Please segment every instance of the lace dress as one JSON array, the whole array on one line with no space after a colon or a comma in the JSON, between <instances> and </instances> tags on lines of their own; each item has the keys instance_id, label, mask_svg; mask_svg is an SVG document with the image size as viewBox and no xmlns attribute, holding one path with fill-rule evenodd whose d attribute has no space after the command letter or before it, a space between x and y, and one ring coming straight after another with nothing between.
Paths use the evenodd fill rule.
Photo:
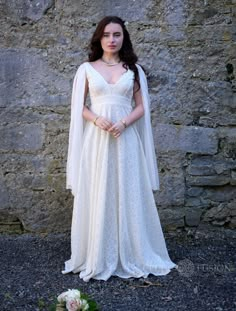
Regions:
<instances>
[{"instance_id":1,"label":"lace dress","mask_svg":"<svg viewBox=\"0 0 236 311\"><path fill-rule=\"evenodd\" d=\"M150 273L156 275L165 275L176 266L169 258L152 190L159 188L156 163L152 162L150 153L154 152L152 137L149 132L149 139L152 145L148 156L148 146L144 146L145 132L138 128L151 121L146 107L146 116L149 120L142 120L144 124L136 122L126 128L119 138L115 138L109 133L100 129L91 122L86 122L81 119L81 107L84 100L84 80L88 79L91 103L90 110L99 115L105 116L113 122L121 119L128 115L133 109L133 94L134 72L128 69L115 84L109 84L103 77L89 62L82 64L79 68L73 85L69 149L67 167L67 188L71 189L74 196L74 201L71 231L71 257L65 264L64 274L70 272L77 273L85 282L92 278L102 280L106 280L113 275L124 278L135 277L147 277ZM140 74L143 99L145 100L146 81L141 67L137 65ZM82 131L80 141L76 142L78 131ZM76 125L80 127L76 133Z\"/></svg>"}]
</instances>

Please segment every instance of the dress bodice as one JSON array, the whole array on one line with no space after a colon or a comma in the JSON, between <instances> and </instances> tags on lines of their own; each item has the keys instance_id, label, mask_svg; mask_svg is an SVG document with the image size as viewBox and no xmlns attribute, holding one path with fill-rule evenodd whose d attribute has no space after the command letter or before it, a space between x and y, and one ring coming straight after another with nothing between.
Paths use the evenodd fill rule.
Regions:
<instances>
[{"instance_id":1,"label":"dress bodice","mask_svg":"<svg viewBox=\"0 0 236 311\"><path fill-rule=\"evenodd\" d=\"M116 83L112 84L108 83L105 79L90 63L87 62L83 64L86 66L86 73L89 85L89 92L92 105L102 102L107 104L108 103L114 104L119 103L125 103L131 105L132 100L133 96L134 72L129 69L124 73L120 77Z\"/></svg>"}]
</instances>

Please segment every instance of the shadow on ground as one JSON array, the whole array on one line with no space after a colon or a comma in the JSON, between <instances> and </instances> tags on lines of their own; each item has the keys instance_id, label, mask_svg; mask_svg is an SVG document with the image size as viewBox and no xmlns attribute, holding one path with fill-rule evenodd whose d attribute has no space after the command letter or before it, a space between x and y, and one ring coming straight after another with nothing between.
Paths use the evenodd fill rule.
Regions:
<instances>
[{"instance_id":1,"label":"shadow on ground","mask_svg":"<svg viewBox=\"0 0 236 311\"><path fill-rule=\"evenodd\" d=\"M0 287L0 311L27 311L48 310L50 305L58 294L70 288L77 288L93 297L99 305L101 310L109 311L113 310L132 311L146 310L167 311L183 311L187 310L208 311L231 311L236 310L236 300L235 296L236 288L236 232L228 229L199 229L195 231L178 232L165 234L167 245L171 259L178 264L178 270L174 269L166 276L156 277L151 275L146 279L121 279L113 276L107 282L92 280L86 283L80 279L78 274L70 274L64 275L60 272L64 267L64 261L70 258L70 234L62 234L34 235L30 234L16 235L0 235L0 254L1 258L0 267L1 278Z\"/></svg>"}]
</instances>

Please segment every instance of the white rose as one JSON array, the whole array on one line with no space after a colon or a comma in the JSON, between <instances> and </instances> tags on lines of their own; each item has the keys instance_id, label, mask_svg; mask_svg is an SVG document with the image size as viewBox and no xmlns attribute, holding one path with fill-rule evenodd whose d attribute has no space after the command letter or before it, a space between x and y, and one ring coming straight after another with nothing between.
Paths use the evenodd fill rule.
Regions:
<instances>
[{"instance_id":1,"label":"white rose","mask_svg":"<svg viewBox=\"0 0 236 311\"><path fill-rule=\"evenodd\" d=\"M66 301L67 293L68 292L64 292L60 294L57 298L58 302L60 302L61 303Z\"/></svg>"},{"instance_id":2,"label":"white rose","mask_svg":"<svg viewBox=\"0 0 236 311\"><path fill-rule=\"evenodd\" d=\"M82 311L85 311L89 309L89 305L86 300L82 299L81 301Z\"/></svg>"},{"instance_id":3,"label":"white rose","mask_svg":"<svg viewBox=\"0 0 236 311\"><path fill-rule=\"evenodd\" d=\"M81 307L80 300L73 298L75 299L71 298L73 299L68 298L66 303L66 307L68 311L76 311L81 310Z\"/></svg>"},{"instance_id":4,"label":"white rose","mask_svg":"<svg viewBox=\"0 0 236 311\"><path fill-rule=\"evenodd\" d=\"M68 289L68 291L64 292L57 297L58 302L65 302L69 299L80 299L80 291L75 289Z\"/></svg>"},{"instance_id":5,"label":"white rose","mask_svg":"<svg viewBox=\"0 0 236 311\"><path fill-rule=\"evenodd\" d=\"M67 297L70 298L80 299L80 291L76 289L69 289L67 292Z\"/></svg>"}]
</instances>

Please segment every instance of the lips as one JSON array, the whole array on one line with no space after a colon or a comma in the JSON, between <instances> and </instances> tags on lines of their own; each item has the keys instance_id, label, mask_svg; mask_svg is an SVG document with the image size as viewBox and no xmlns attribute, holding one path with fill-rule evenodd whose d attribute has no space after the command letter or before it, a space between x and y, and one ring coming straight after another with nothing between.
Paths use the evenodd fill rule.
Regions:
<instances>
[{"instance_id":1,"label":"lips","mask_svg":"<svg viewBox=\"0 0 236 311\"><path fill-rule=\"evenodd\" d=\"M117 46L112 45L107 46L110 48L115 48Z\"/></svg>"}]
</instances>

